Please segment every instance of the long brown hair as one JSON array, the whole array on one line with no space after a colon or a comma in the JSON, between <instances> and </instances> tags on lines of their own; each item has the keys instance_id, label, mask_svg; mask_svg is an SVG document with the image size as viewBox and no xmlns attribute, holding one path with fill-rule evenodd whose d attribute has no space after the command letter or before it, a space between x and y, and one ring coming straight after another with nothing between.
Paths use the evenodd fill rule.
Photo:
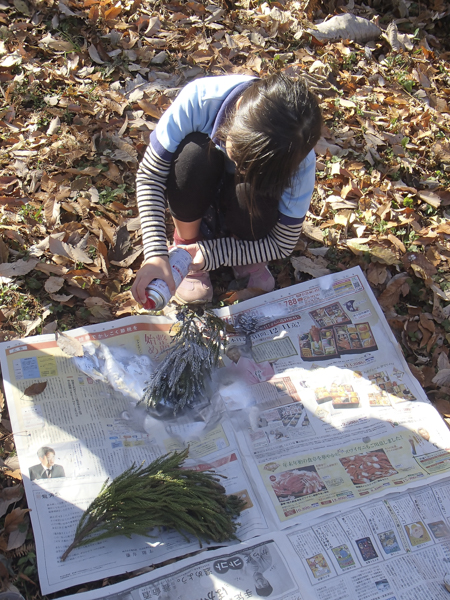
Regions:
<instances>
[{"instance_id":1,"label":"long brown hair","mask_svg":"<svg viewBox=\"0 0 450 600\"><path fill-rule=\"evenodd\" d=\"M260 212L254 200L257 194L270 195L278 202L283 191L290 186L299 166L320 138L322 122L321 112L316 97L307 87L303 80L294 80L280 73L257 80L243 92L239 106L218 132L218 137L224 142L228 141L232 147L232 159L236 164L237 180L247 184L248 193L247 204L250 213L257 216Z\"/></svg>"}]
</instances>

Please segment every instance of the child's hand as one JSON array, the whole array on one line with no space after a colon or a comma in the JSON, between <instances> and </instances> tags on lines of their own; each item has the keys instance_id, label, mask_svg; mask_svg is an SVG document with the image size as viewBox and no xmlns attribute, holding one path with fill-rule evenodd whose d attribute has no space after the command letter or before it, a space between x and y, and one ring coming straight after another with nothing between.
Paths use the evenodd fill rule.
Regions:
<instances>
[{"instance_id":1,"label":"child's hand","mask_svg":"<svg viewBox=\"0 0 450 600\"><path fill-rule=\"evenodd\" d=\"M132 294L136 301L143 305L146 303L147 299L145 288L149 285L152 280L157 278L164 280L167 284L172 295L174 295L176 290L168 257L164 256L155 256L145 261L138 272L135 280L131 289Z\"/></svg>"},{"instance_id":2,"label":"child's hand","mask_svg":"<svg viewBox=\"0 0 450 600\"><path fill-rule=\"evenodd\" d=\"M190 244L182 247L190 253L193 259L193 261L190 267L190 271L198 271L203 270L205 265L205 261L202 253L199 248L198 244Z\"/></svg>"}]
</instances>

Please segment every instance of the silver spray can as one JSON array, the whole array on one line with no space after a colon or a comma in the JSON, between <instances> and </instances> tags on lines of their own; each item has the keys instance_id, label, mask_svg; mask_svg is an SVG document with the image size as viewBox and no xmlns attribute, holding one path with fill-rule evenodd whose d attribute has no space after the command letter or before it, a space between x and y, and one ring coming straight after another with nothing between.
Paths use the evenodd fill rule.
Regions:
<instances>
[{"instance_id":1,"label":"silver spray can","mask_svg":"<svg viewBox=\"0 0 450 600\"><path fill-rule=\"evenodd\" d=\"M165 281L161 279L154 279L146 288L147 302L142 306L148 310L160 310L170 302L171 294L169 288ZM187 275L192 261L192 257L188 251L180 247L176 247L169 252L169 262L171 266L176 288L178 288L182 281Z\"/></svg>"}]
</instances>

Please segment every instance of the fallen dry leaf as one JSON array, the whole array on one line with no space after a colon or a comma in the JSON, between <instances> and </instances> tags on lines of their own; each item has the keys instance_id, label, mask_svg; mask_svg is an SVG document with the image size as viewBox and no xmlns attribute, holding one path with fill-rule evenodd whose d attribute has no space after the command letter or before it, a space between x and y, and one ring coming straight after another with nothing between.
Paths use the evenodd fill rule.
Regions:
<instances>
[{"instance_id":1,"label":"fallen dry leaf","mask_svg":"<svg viewBox=\"0 0 450 600\"><path fill-rule=\"evenodd\" d=\"M430 191L426 190L419 192L419 197L427 203L431 205L432 207L437 208L440 206L441 202L441 198L436 194Z\"/></svg>"},{"instance_id":2,"label":"fallen dry leaf","mask_svg":"<svg viewBox=\"0 0 450 600\"><path fill-rule=\"evenodd\" d=\"M59 277L51 276L46 281L44 286L46 291L50 293L54 293L60 290L60 288L64 285L64 281L65 281L63 277Z\"/></svg>"},{"instance_id":3,"label":"fallen dry leaf","mask_svg":"<svg viewBox=\"0 0 450 600\"><path fill-rule=\"evenodd\" d=\"M10 531L8 541L7 550L10 551L20 547L24 544L27 537L29 527L30 523L30 518L28 514L24 514L22 521L18 526L17 529Z\"/></svg>"},{"instance_id":4,"label":"fallen dry leaf","mask_svg":"<svg viewBox=\"0 0 450 600\"><path fill-rule=\"evenodd\" d=\"M331 272L326 266L327 262L324 258L319 257L313 260L304 256L298 257L291 257L291 262L294 268L295 272L295 276L297 280L301 280L299 273L306 273L315 277L320 277L328 274Z\"/></svg>"},{"instance_id":5,"label":"fallen dry leaf","mask_svg":"<svg viewBox=\"0 0 450 600\"><path fill-rule=\"evenodd\" d=\"M42 381L44 382L37 382L31 385L24 390L23 395L32 397L36 396L40 394L46 389L47 385L47 381Z\"/></svg>"},{"instance_id":6,"label":"fallen dry leaf","mask_svg":"<svg viewBox=\"0 0 450 600\"><path fill-rule=\"evenodd\" d=\"M440 254L435 248L431 247L426 250L425 255L428 261L435 267L437 267L442 261L441 255Z\"/></svg>"},{"instance_id":7,"label":"fallen dry leaf","mask_svg":"<svg viewBox=\"0 0 450 600\"><path fill-rule=\"evenodd\" d=\"M119 4L119 6L116 5L109 9L105 12L105 18L106 20L110 19L114 19L122 12L122 8Z\"/></svg>"},{"instance_id":8,"label":"fallen dry leaf","mask_svg":"<svg viewBox=\"0 0 450 600\"><path fill-rule=\"evenodd\" d=\"M417 252L409 252L403 256L402 261L406 269L410 266L421 278L424 272L426 277L431 277L436 274L437 270L435 266L426 258L424 254Z\"/></svg>"},{"instance_id":9,"label":"fallen dry leaf","mask_svg":"<svg viewBox=\"0 0 450 600\"><path fill-rule=\"evenodd\" d=\"M50 48L58 52L73 52L74 48L73 44L69 41L65 41L53 38L50 33L46 37L42 38L40 42L39 41L39 46L46 47Z\"/></svg>"},{"instance_id":10,"label":"fallen dry leaf","mask_svg":"<svg viewBox=\"0 0 450 600\"><path fill-rule=\"evenodd\" d=\"M94 323L98 323L110 320L112 318L112 314L108 308L104 306L94 305L90 310L91 316L90 321Z\"/></svg>"},{"instance_id":11,"label":"fallen dry leaf","mask_svg":"<svg viewBox=\"0 0 450 600\"><path fill-rule=\"evenodd\" d=\"M3 534L1 534L0 537L0 554L3 555L7 552L7 543L6 536Z\"/></svg>"},{"instance_id":12,"label":"fallen dry leaf","mask_svg":"<svg viewBox=\"0 0 450 600\"><path fill-rule=\"evenodd\" d=\"M313 240L317 242L323 243L324 238L324 234L322 230L318 227L314 226L310 221L304 221L302 229L302 234Z\"/></svg>"},{"instance_id":13,"label":"fallen dry leaf","mask_svg":"<svg viewBox=\"0 0 450 600\"><path fill-rule=\"evenodd\" d=\"M89 308L91 308L95 306L102 306L107 307L111 305L108 302L103 299L99 297L90 297L85 300L85 305Z\"/></svg>"},{"instance_id":14,"label":"fallen dry leaf","mask_svg":"<svg viewBox=\"0 0 450 600\"><path fill-rule=\"evenodd\" d=\"M147 100L143 99L138 101L139 106L143 109L146 114L154 118L159 119L161 116L161 109Z\"/></svg>"},{"instance_id":15,"label":"fallen dry leaf","mask_svg":"<svg viewBox=\"0 0 450 600\"><path fill-rule=\"evenodd\" d=\"M450 362L447 355L443 352L438 356L437 366L439 370L450 369Z\"/></svg>"},{"instance_id":16,"label":"fallen dry leaf","mask_svg":"<svg viewBox=\"0 0 450 600\"><path fill-rule=\"evenodd\" d=\"M423 371L413 364L410 364L409 367L413 375L419 382L423 387L425 384L425 377Z\"/></svg>"},{"instance_id":17,"label":"fallen dry leaf","mask_svg":"<svg viewBox=\"0 0 450 600\"><path fill-rule=\"evenodd\" d=\"M17 480L20 481L22 480L22 475L20 469L15 469L17 470L6 470L4 473L4 474Z\"/></svg>"},{"instance_id":18,"label":"fallen dry leaf","mask_svg":"<svg viewBox=\"0 0 450 600\"><path fill-rule=\"evenodd\" d=\"M288 265L286 265L282 271L278 274L276 278L278 286L280 289L291 286L291 279L290 270Z\"/></svg>"},{"instance_id":19,"label":"fallen dry leaf","mask_svg":"<svg viewBox=\"0 0 450 600\"><path fill-rule=\"evenodd\" d=\"M3 240L2 236L0 236L0 263L6 263L8 262L9 254L9 248L7 245Z\"/></svg>"},{"instance_id":20,"label":"fallen dry leaf","mask_svg":"<svg viewBox=\"0 0 450 600\"><path fill-rule=\"evenodd\" d=\"M0 517L4 515L9 507L12 503L17 502L21 500L24 494L24 489L23 485L19 484L11 487L4 487L0 492Z\"/></svg>"},{"instance_id":21,"label":"fallen dry leaf","mask_svg":"<svg viewBox=\"0 0 450 600\"><path fill-rule=\"evenodd\" d=\"M98 64L104 64L105 61L102 60L96 47L92 44L91 44L88 49L89 55L94 62Z\"/></svg>"},{"instance_id":22,"label":"fallen dry leaf","mask_svg":"<svg viewBox=\"0 0 450 600\"><path fill-rule=\"evenodd\" d=\"M311 29L307 31L320 41L327 41L350 40L364 44L366 42L375 40L381 35L382 30L369 20L348 13L343 15L338 15L318 25L316 29Z\"/></svg>"},{"instance_id":23,"label":"fallen dry leaf","mask_svg":"<svg viewBox=\"0 0 450 600\"><path fill-rule=\"evenodd\" d=\"M66 354L73 357L80 357L84 355L83 347L81 343L77 339L66 334L60 332L56 332L55 334L58 347Z\"/></svg>"},{"instance_id":24,"label":"fallen dry leaf","mask_svg":"<svg viewBox=\"0 0 450 600\"><path fill-rule=\"evenodd\" d=\"M69 295L59 294L61 295L55 294L49 294L50 298L56 302L59 303L68 303L73 297L73 295Z\"/></svg>"},{"instance_id":25,"label":"fallen dry leaf","mask_svg":"<svg viewBox=\"0 0 450 600\"><path fill-rule=\"evenodd\" d=\"M0 276L5 277L14 277L26 275L32 271L35 267L39 261L36 259L30 259L28 260L20 259L13 263L4 263L0 264Z\"/></svg>"},{"instance_id":26,"label":"fallen dry leaf","mask_svg":"<svg viewBox=\"0 0 450 600\"><path fill-rule=\"evenodd\" d=\"M14 531L18 529L19 525L23 523L25 516L31 509L14 508L11 512L7 514L5 518L4 529L5 534L9 534Z\"/></svg>"},{"instance_id":27,"label":"fallen dry leaf","mask_svg":"<svg viewBox=\"0 0 450 600\"><path fill-rule=\"evenodd\" d=\"M433 383L440 386L449 386L450 384L450 369L441 369L436 375L433 379Z\"/></svg>"},{"instance_id":28,"label":"fallen dry leaf","mask_svg":"<svg viewBox=\"0 0 450 600\"><path fill-rule=\"evenodd\" d=\"M366 274L367 279L375 286L382 285L386 280L388 273L387 268L381 265L375 263L371 263Z\"/></svg>"},{"instance_id":29,"label":"fallen dry leaf","mask_svg":"<svg viewBox=\"0 0 450 600\"><path fill-rule=\"evenodd\" d=\"M402 241L397 237L394 235L390 233L387 237L390 242L399 250L403 253L407 252L406 251L406 248Z\"/></svg>"},{"instance_id":30,"label":"fallen dry leaf","mask_svg":"<svg viewBox=\"0 0 450 600\"><path fill-rule=\"evenodd\" d=\"M52 334L56 332L58 326L58 322L55 320L45 325L42 330L42 334Z\"/></svg>"},{"instance_id":31,"label":"fallen dry leaf","mask_svg":"<svg viewBox=\"0 0 450 600\"><path fill-rule=\"evenodd\" d=\"M371 240L363 238L356 238L354 239L347 239L347 247L356 255L361 255L364 253L369 252L369 248L366 244Z\"/></svg>"},{"instance_id":32,"label":"fallen dry leaf","mask_svg":"<svg viewBox=\"0 0 450 600\"><path fill-rule=\"evenodd\" d=\"M36 319L31 321L29 320L23 320L21 324L25 325L26 329L24 336L25 337L29 336L41 323L42 321L41 316Z\"/></svg>"},{"instance_id":33,"label":"fallen dry leaf","mask_svg":"<svg viewBox=\"0 0 450 600\"><path fill-rule=\"evenodd\" d=\"M384 310L391 310L400 301L400 296L404 296L408 293L410 288L406 280L409 276L405 273L400 273L392 278L387 285L386 288L378 298L378 302Z\"/></svg>"},{"instance_id":34,"label":"fallen dry leaf","mask_svg":"<svg viewBox=\"0 0 450 600\"><path fill-rule=\"evenodd\" d=\"M47 135L52 135L57 132L60 127L61 123L59 117L55 117L51 122L49 126L47 131Z\"/></svg>"},{"instance_id":35,"label":"fallen dry leaf","mask_svg":"<svg viewBox=\"0 0 450 600\"><path fill-rule=\"evenodd\" d=\"M36 582L34 581L29 577L25 574L21 572L19 572L18 575L19 578L24 580L33 585L36 587L38 587ZM14 589L10 591L14 591L14 593L16 593ZM83 591L85 590L81 590L79 591ZM14 587L13 585L12 587ZM17 589L16 587L15 589Z\"/></svg>"},{"instance_id":36,"label":"fallen dry leaf","mask_svg":"<svg viewBox=\"0 0 450 600\"><path fill-rule=\"evenodd\" d=\"M7 431L12 432L11 422L10 419L2 418L1 424Z\"/></svg>"},{"instance_id":37,"label":"fallen dry leaf","mask_svg":"<svg viewBox=\"0 0 450 600\"><path fill-rule=\"evenodd\" d=\"M52 273L58 275L62 275L67 273L68 269L65 267L60 265L56 265L39 262L36 266L36 270L38 270L44 273L48 274Z\"/></svg>"},{"instance_id":38,"label":"fallen dry leaf","mask_svg":"<svg viewBox=\"0 0 450 600\"><path fill-rule=\"evenodd\" d=\"M134 252L129 256L123 260L119 261L111 260L111 264L122 268L126 268L133 264L138 257L142 254L143 250L144 249L140 248Z\"/></svg>"},{"instance_id":39,"label":"fallen dry leaf","mask_svg":"<svg viewBox=\"0 0 450 600\"><path fill-rule=\"evenodd\" d=\"M388 265L392 265L399 264L399 260L394 252L388 248L381 247L377 246L373 246L367 250L374 259Z\"/></svg>"},{"instance_id":40,"label":"fallen dry leaf","mask_svg":"<svg viewBox=\"0 0 450 600\"><path fill-rule=\"evenodd\" d=\"M17 456L18 455L14 456L9 456L5 461L6 466L11 470L14 471L20 468L19 460Z\"/></svg>"},{"instance_id":41,"label":"fallen dry leaf","mask_svg":"<svg viewBox=\"0 0 450 600\"><path fill-rule=\"evenodd\" d=\"M61 240L53 236L49 236L49 248L52 253L69 258L74 262L81 262L85 264L91 264L93 261L88 254L81 249L64 242Z\"/></svg>"},{"instance_id":42,"label":"fallen dry leaf","mask_svg":"<svg viewBox=\"0 0 450 600\"><path fill-rule=\"evenodd\" d=\"M448 400L442 399L438 399L434 404L435 407L443 417L450 418L450 401Z\"/></svg>"}]
</instances>

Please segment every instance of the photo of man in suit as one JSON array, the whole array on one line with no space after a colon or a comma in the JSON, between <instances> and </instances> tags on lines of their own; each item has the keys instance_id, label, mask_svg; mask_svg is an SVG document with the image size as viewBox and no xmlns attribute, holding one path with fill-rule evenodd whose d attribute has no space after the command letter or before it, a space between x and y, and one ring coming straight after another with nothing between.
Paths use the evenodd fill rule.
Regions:
<instances>
[{"instance_id":1,"label":"photo of man in suit","mask_svg":"<svg viewBox=\"0 0 450 600\"><path fill-rule=\"evenodd\" d=\"M256 594L261 597L267 597L271 595L273 591L273 588L271 584L263 574L267 570L272 567L273 561L270 551L267 545L262 545L243 553L246 565L246 569L252 574L255 584Z\"/></svg>"},{"instance_id":2,"label":"photo of man in suit","mask_svg":"<svg viewBox=\"0 0 450 600\"><path fill-rule=\"evenodd\" d=\"M37 455L40 461L40 464L29 468L29 472L30 480L56 478L65 477L65 473L64 468L60 465L54 464L55 458L55 452L52 448L44 446L37 451Z\"/></svg>"}]
</instances>

